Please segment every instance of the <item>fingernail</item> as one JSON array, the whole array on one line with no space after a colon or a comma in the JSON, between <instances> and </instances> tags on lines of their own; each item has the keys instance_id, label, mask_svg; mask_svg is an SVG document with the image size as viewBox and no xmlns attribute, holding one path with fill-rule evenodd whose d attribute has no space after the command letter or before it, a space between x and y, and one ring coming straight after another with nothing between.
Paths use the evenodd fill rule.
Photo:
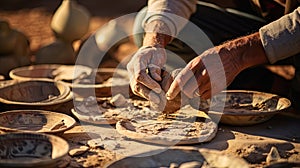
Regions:
<instances>
[{"instance_id":1,"label":"fingernail","mask_svg":"<svg viewBox=\"0 0 300 168\"><path fill-rule=\"evenodd\" d=\"M162 91L160 87L158 88L153 89L154 92L159 93Z\"/></svg>"},{"instance_id":2,"label":"fingernail","mask_svg":"<svg viewBox=\"0 0 300 168\"><path fill-rule=\"evenodd\" d=\"M166 96L167 100L172 100L172 98L167 92Z\"/></svg>"}]
</instances>

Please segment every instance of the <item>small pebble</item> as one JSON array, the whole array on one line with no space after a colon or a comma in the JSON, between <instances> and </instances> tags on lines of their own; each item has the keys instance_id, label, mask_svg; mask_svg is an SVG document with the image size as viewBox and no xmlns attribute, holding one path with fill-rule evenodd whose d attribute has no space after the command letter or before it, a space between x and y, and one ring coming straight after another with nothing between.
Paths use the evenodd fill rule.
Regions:
<instances>
[{"instance_id":1,"label":"small pebble","mask_svg":"<svg viewBox=\"0 0 300 168\"><path fill-rule=\"evenodd\" d=\"M120 107L128 105L127 104L127 100L122 94L118 94L114 96L113 96L111 100L110 101L111 104L117 107Z\"/></svg>"},{"instance_id":2,"label":"small pebble","mask_svg":"<svg viewBox=\"0 0 300 168\"><path fill-rule=\"evenodd\" d=\"M281 158L277 149L277 148L273 146L270 151L266 158L266 162L268 165L275 162L279 161Z\"/></svg>"},{"instance_id":3,"label":"small pebble","mask_svg":"<svg viewBox=\"0 0 300 168\"><path fill-rule=\"evenodd\" d=\"M76 156L81 155L87 151L88 149L89 151L89 147L85 146L81 146L78 148L76 148L69 151L69 155L72 156Z\"/></svg>"}]
</instances>

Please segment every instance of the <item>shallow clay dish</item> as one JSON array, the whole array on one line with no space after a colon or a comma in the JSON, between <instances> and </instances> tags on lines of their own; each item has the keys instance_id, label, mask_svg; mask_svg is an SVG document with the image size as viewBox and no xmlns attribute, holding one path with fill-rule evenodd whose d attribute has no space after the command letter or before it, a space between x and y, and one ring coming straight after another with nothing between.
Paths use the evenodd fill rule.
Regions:
<instances>
[{"instance_id":1,"label":"shallow clay dish","mask_svg":"<svg viewBox=\"0 0 300 168\"><path fill-rule=\"evenodd\" d=\"M182 167L186 168L191 167L204 167L225 168L223 167L230 168L247 168L250 166L244 160L235 156L231 155L225 154L219 151L205 149L201 149L194 147L171 147L161 150L157 150L151 151L137 155L133 156L126 157L122 159L113 162L106 166L108 168L124 168L131 167L129 168L152 167L154 168L159 167Z\"/></svg>"},{"instance_id":2,"label":"shallow clay dish","mask_svg":"<svg viewBox=\"0 0 300 168\"><path fill-rule=\"evenodd\" d=\"M56 134L65 132L67 130L72 128L76 122L73 118L65 114L55 112L39 110L14 110L12 111L8 111L0 113L0 130L7 132L36 132Z\"/></svg>"},{"instance_id":3,"label":"shallow clay dish","mask_svg":"<svg viewBox=\"0 0 300 168\"><path fill-rule=\"evenodd\" d=\"M217 118L221 117L220 123L222 123L239 126L256 124L264 122L268 120L276 114L286 111L290 107L291 103L288 99L274 94L260 92L254 91L232 90L228 90L220 93L212 98L210 102L210 108L209 114Z\"/></svg>"},{"instance_id":4,"label":"shallow clay dish","mask_svg":"<svg viewBox=\"0 0 300 168\"><path fill-rule=\"evenodd\" d=\"M38 79L56 79L59 75L59 79L61 79L72 80L74 75L74 71L76 68L76 73L79 74L90 74L92 71L92 69L88 67L80 65L75 65L77 66L72 65L68 65L50 64L38 64L40 65L35 65L20 67L14 69L10 71L9 76L13 79L21 80Z\"/></svg>"},{"instance_id":5,"label":"shallow clay dish","mask_svg":"<svg viewBox=\"0 0 300 168\"><path fill-rule=\"evenodd\" d=\"M9 83L5 81L2 82L6 82L0 89L0 102L3 108L8 110L15 109L26 108L26 109L30 108L39 109L44 108L42 109L52 110L58 107L64 103L73 99L70 96L71 92L69 87L63 83L58 81L56 82L48 80L41 80L19 81L15 81L13 80Z\"/></svg>"},{"instance_id":6,"label":"shallow clay dish","mask_svg":"<svg viewBox=\"0 0 300 168\"><path fill-rule=\"evenodd\" d=\"M59 137L52 135L47 134L27 133L10 133L8 134L4 134L0 135L0 167L12 167L17 168L15 167L38 168L44 167L51 168L58 167L60 161L63 157L67 155L69 148L68 143L63 139Z\"/></svg>"},{"instance_id":7,"label":"shallow clay dish","mask_svg":"<svg viewBox=\"0 0 300 168\"><path fill-rule=\"evenodd\" d=\"M160 112L152 111L149 107L149 101L142 99L128 99L123 96L119 94L118 95L111 97L100 98L90 97L79 100L80 99L75 99L74 103L74 107L71 111L73 115L81 121L94 124L116 124L118 120L127 119L131 120L133 119L137 120L138 119L151 119L156 117L162 113ZM115 102L116 103L120 106L116 106ZM111 101L115 99L117 101Z\"/></svg>"},{"instance_id":8,"label":"shallow clay dish","mask_svg":"<svg viewBox=\"0 0 300 168\"><path fill-rule=\"evenodd\" d=\"M68 84L72 88L73 92L83 97L87 97L92 95L95 94L95 96L100 97L106 97L111 96L118 93L121 93L129 95L130 93L129 78L128 73L126 70L113 68L102 68L95 70L89 75L79 77L73 81L63 80L62 81Z\"/></svg>"},{"instance_id":9,"label":"shallow clay dish","mask_svg":"<svg viewBox=\"0 0 300 168\"><path fill-rule=\"evenodd\" d=\"M163 145L173 145L194 144L211 141L216 135L218 127L216 123L212 121L209 117L201 114L201 113L205 113L194 109L190 106L186 106L172 114L162 115L157 118L145 120L122 120L117 122L116 126L116 130L121 134L128 138L144 142Z\"/></svg>"},{"instance_id":10,"label":"shallow clay dish","mask_svg":"<svg viewBox=\"0 0 300 168\"><path fill-rule=\"evenodd\" d=\"M35 79L51 79L57 81L61 81L70 87L71 87L74 92L81 96L86 97L94 94L98 97L104 97L112 95L112 88L114 92L123 92L127 93L129 89L129 79L127 70L112 68L101 68L93 70L89 67L81 65L69 65L47 64L43 64L41 65L36 65L21 67L11 70L9 74L12 79L22 80Z\"/></svg>"}]
</instances>

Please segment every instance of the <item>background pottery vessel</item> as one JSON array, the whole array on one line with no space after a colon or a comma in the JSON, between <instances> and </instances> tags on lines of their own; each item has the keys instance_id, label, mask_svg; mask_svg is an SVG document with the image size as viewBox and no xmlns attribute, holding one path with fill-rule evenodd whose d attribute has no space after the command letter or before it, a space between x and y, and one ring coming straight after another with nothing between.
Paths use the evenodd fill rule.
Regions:
<instances>
[{"instance_id":1,"label":"background pottery vessel","mask_svg":"<svg viewBox=\"0 0 300 168\"><path fill-rule=\"evenodd\" d=\"M3 63L0 68L0 74L4 75L8 78L8 72L12 69L19 66L29 65L30 63L30 46L29 41L26 36L22 33L10 27L8 22L3 20L0 20L0 62Z\"/></svg>"},{"instance_id":2,"label":"background pottery vessel","mask_svg":"<svg viewBox=\"0 0 300 168\"><path fill-rule=\"evenodd\" d=\"M61 4L54 14L51 23L51 28L54 32L56 36L57 37L63 39L63 40L68 42L72 42L81 38L87 33L89 26L90 18L90 14L86 8L81 5L77 4L75 0L63 0Z\"/></svg>"}]
</instances>

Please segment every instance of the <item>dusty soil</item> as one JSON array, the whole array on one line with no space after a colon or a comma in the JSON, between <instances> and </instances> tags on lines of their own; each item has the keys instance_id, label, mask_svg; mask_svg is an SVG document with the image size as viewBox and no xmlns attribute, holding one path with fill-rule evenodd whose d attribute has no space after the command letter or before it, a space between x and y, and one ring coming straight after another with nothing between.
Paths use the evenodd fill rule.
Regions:
<instances>
[{"instance_id":1,"label":"dusty soil","mask_svg":"<svg viewBox=\"0 0 300 168\"><path fill-rule=\"evenodd\" d=\"M273 145L278 149L281 158L292 161L300 161L299 153L300 151L300 137L298 129L300 127L299 116L292 113L286 113L288 114L276 116L266 123L248 127L234 127L220 124L217 136L211 142L197 145L194 146L203 148L220 150L243 158L254 167L261 167L266 165L266 157ZM67 132L62 136L69 142L71 150L79 148L81 146L88 146L88 149L77 155L69 156L71 161L68 167L102 167L106 164L121 157L141 152L137 150L141 145L143 149L156 149L162 147L132 141L127 139L113 131L110 126L101 126L78 122L77 126ZM54 41L55 38L49 26L53 13L60 3L60 0L33 0L29 1L21 0L2 0L0 3L0 19L4 19L8 21L12 28L17 29L25 34L28 38L30 42L31 55L33 56L41 47ZM87 37L111 19L122 15L137 11L146 4L146 0L130 1L122 1L112 0L108 1L102 0L86 0L84 1L79 1L80 4L85 5L92 15L89 31L82 40L74 43L74 47L76 51ZM119 49L111 54L108 60L103 66L109 67L117 65L119 60L133 53L137 48L130 42L119 47ZM286 79L291 79L293 75L293 68L289 67L279 68L269 67L272 71L277 72ZM87 144L90 140L98 140L102 143L95 145ZM127 22L132 23L132 19ZM124 29L130 29L129 26Z\"/></svg>"}]
</instances>

